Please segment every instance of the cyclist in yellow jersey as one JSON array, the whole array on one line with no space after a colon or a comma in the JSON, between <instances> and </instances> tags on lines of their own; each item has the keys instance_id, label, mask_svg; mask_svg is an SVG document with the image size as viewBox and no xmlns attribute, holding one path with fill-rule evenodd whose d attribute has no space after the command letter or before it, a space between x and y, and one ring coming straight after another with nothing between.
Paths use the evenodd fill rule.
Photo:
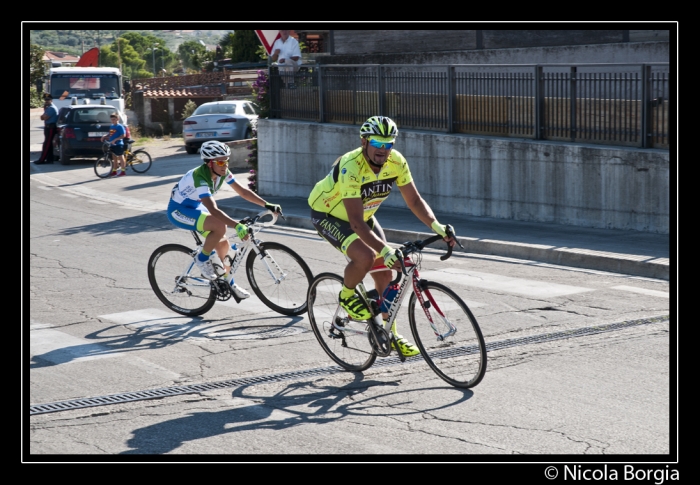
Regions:
<instances>
[{"instance_id":1,"label":"cyclist in yellow jersey","mask_svg":"<svg viewBox=\"0 0 700 485\"><path fill-rule=\"evenodd\" d=\"M389 195L395 182L408 206L418 219L444 238L450 246L455 246L454 231L451 226L442 225L436 219L431 209L419 193L414 183L406 160L402 154L393 148L399 129L389 117L372 116L360 128L361 146L343 155L336 160L330 173L315 185L308 199L311 210L312 222L320 235L346 256L349 262L345 269L343 287L339 295L339 304L355 319L367 319L371 314L355 293L355 287L370 271L377 291L382 295L392 279L391 269L399 270L398 258L404 257L388 245L374 214L382 203ZM419 354L419 349L398 334L395 324L391 330L397 337L402 353L407 356ZM383 303L382 310L386 320L388 305Z\"/></svg>"}]
</instances>

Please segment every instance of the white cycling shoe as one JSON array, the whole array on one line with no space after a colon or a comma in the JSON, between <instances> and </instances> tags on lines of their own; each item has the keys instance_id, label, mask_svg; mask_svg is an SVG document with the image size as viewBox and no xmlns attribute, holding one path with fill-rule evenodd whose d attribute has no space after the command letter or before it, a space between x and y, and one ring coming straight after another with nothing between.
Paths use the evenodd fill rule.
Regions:
<instances>
[{"instance_id":1,"label":"white cycling shoe","mask_svg":"<svg viewBox=\"0 0 700 485\"><path fill-rule=\"evenodd\" d=\"M245 290L234 283L231 287L232 292L240 299L245 299L251 297L250 293Z\"/></svg>"},{"instance_id":2,"label":"white cycling shoe","mask_svg":"<svg viewBox=\"0 0 700 485\"><path fill-rule=\"evenodd\" d=\"M203 277L207 279L212 280L216 279L218 275L214 269L211 259L205 261L201 261L197 258L195 258L197 268L199 269Z\"/></svg>"}]
</instances>

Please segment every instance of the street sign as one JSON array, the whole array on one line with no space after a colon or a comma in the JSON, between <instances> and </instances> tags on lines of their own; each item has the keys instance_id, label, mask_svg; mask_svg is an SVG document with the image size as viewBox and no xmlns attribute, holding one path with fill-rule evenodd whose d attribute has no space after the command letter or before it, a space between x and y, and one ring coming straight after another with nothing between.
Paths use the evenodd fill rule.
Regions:
<instances>
[{"instance_id":1,"label":"street sign","mask_svg":"<svg viewBox=\"0 0 700 485\"><path fill-rule=\"evenodd\" d=\"M275 41L279 36L279 30L254 30L266 50L268 55L270 55L272 51L272 47Z\"/></svg>"}]
</instances>

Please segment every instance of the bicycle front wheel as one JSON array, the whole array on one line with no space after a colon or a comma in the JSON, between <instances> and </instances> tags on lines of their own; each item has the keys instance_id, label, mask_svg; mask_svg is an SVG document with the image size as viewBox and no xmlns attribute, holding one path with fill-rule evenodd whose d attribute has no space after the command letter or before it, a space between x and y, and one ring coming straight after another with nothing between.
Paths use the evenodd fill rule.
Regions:
<instances>
[{"instance_id":1,"label":"bicycle front wheel","mask_svg":"<svg viewBox=\"0 0 700 485\"><path fill-rule=\"evenodd\" d=\"M113 169L112 162L110 154L106 154L96 160L94 167L95 174L100 178L105 178L109 177Z\"/></svg>"},{"instance_id":2,"label":"bicycle front wheel","mask_svg":"<svg viewBox=\"0 0 700 485\"><path fill-rule=\"evenodd\" d=\"M483 335L475 318L463 300L449 288L437 282L422 282L422 295L425 302L421 305L415 293L411 294L408 305L410 329L424 359L437 375L453 386L461 388L470 388L477 385L484 377L487 361L487 353Z\"/></svg>"},{"instance_id":3,"label":"bicycle front wheel","mask_svg":"<svg viewBox=\"0 0 700 485\"><path fill-rule=\"evenodd\" d=\"M259 246L262 252L259 256L255 251L251 251L246 262L247 277L254 292L263 303L271 309L281 314L292 316L301 315L307 311L306 296L313 276L308 266L302 258L291 249L281 244L272 242L262 242Z\"/></svg>"},{"instance_id":4,"label":"bicycle front wheel","mask_svg":"<svg viewBox=\"0 0 700 485\"><path fill-rule=\"evenodd\" d=\"M144 149L140 149L133 152L129 163L131 167L135 172L139 173L143 173L149 170L151 166L152 162L151 156Z\"/></svg>"},{"instance_id":5,"label":"bicycle front wheel","mask_svg":"<svg viewBox=\"0 0 700 485\"><path fill-rule=\"evenodd\" d=\"M167 244L156 249L148 260L148 277L152 288L158 298L171 310L177 313L188 316L195 316L203 314L211 309L216 301L216 292L209 280L205 279L196 268L193 255L194 251L182 245L176 244Z\"/></svg>"},{"instance_id":6,"label":"bicycle front wheel","mask_svg":"<svg viewBox=\"0 0 700 485\"><path fill-rule=\"evenodd\" d=\"M346 370L353 371L362 371L370 367L375 361L377 356L373 351L368 335L367 322L359 322L347 319L347 314L339 304L338 297L344 280L341 276L330 273L321 273L314 278L309 289L307 298L308 308L308 315L313 332L319 343L330 358Z\"/></svg>"}]
</instances>

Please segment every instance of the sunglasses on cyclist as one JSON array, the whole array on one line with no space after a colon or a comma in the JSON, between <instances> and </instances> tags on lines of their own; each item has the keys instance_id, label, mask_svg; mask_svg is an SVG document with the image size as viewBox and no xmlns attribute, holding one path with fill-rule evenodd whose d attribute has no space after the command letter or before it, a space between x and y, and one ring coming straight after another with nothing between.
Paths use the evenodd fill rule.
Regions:
<instances>
[{"instance_id":1,"label":"sunglasses on cyclist","mask_svg":"<svg viewBox=\"0 0 700 485\"><path fill-rule=\"evenodd\" d=\"M369 143L372 147L379 149L390 149L393 147L394 143L384 142L379 141L371 139L370 138Z\"/></svg>"},{"instance_id":2,"label":"sunglasses on cyclist","mask_svg":"<svg viewBox=\"0 0 700 485\"><path fill-rule=\"evenodd\" d=\"M229 160L228 158L224 160L211 160L216 163L216 165L221 167L226 166L229 164Z\"/></svg>"}]
</instances>

